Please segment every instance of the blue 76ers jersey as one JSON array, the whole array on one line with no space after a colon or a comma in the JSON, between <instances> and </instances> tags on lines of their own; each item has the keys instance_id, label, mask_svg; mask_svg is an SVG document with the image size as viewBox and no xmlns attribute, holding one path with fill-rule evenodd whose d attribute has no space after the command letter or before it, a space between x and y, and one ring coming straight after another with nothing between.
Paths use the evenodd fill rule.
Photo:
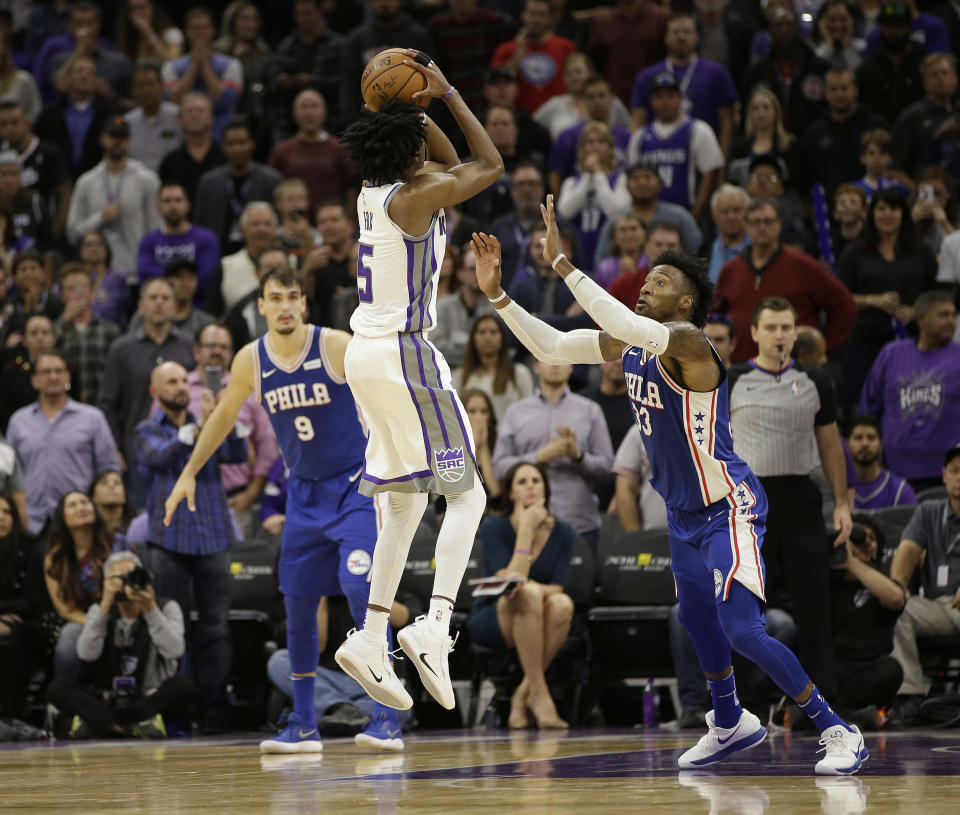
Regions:
<instances>
[{"instance_id":1,"label":"blue 76ers jersey","mask_svg":"<svg viewBox=\"0 0 960 815\"><path fill-rule=\"evenodd\" d=\"M298 360L290 367L283 366L271 355L266 334L257 340L254 355L257 399L263 404L273 426L286 464L292 474L303 480L323 480L345 473L359 472L362 468L366 440L357 407L350 389L345 380L337 378L332 374L326 354L324 342L327 329L308 324L307 342Z\"/></svg>"},{"instance_id":2,"label":"blue 76ers jersey","mask_svg":"<svg viewBox=\"0 0 960 815\"><path fill-rule=\"evenodd\" d=\"M708 392L689 391L673 381L658 356L631 346L623 353L623 365L629 398L651 467L651 484L664 499L668 507L690 511L701 509L728 496L739 483L752 475L748 465L734 453L730 425L726 371L715 351L722 377L716 388Z\"/></svg>"}]
</instances>

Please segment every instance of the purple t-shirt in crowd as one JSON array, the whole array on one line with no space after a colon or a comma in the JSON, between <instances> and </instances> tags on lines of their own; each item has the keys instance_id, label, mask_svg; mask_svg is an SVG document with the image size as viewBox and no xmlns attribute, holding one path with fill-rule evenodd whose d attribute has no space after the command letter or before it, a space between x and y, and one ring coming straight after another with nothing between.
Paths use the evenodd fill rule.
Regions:
<instances>
[{"instance_id":1,"label":"purple t-shirt in crowd","mask_svg":"<svg viewBox=\"0 0 960 815\"><path fill-rule=\"evenodd\" d=\"M150 277L163 275L168 264L175 260L185 259L195 262L198 268L198 288L196 300L199 304L205 301L206 292L220 259L219 242L213 232L201 226L191 225L190 229L182 234L167 234L160 230L153 230L145 234L139 243L137 269L141 284Z\"/></svg>"},{"instance_id":2,"label":"purple t-shirt in crowd","mask_svg":"<svg viewBox=\"0 0 960 815\"><path fill-rule=\"evenodd\" d=\"M723 66L710 60L695 57L690 64L683 66L673 65L668 59L658 62L640 72L635 80L631 96L631 109L643 108L647 109L647 121L652 121L654 117L649 101L651 84L656 75L663 72L673 73L680 85L684 98L682 112L693 118L704 120L719 134L718 108L735 105L739 100L739 95L731 77Z\"/></svg>"},{"instance_id":3,"label":"purple t-shirt in crowd","mask_svg":"<svg viewBox=\"0 0 960 815\"><path fill-rule=\"evenodd\" d=\"M923 47L927 54L936 53L952 54L952 49L945 23L940 17L921 13L914 18L910 39L915 43ZM867 56L873 56L878 50L881 42L880 33L880 26L875 26L867 36Z\"/></svg>"},{"instance_id":4,"label":"purple t-shirt in crowd","mask_svg":"<svg viewBox=\"0 0 960 815\"><path fill-rule=\"evenodd\" d=\"M920 351L913 339L892 341L884 346L874 363L863 389L859 408L861 412L880 417L887 464L891 470L908 479L933 478L940 474L944 451L960 442L960 344L951 342L943 348L932 351Z\"/></svg>"},{"instance_id":5,"label":"purple t-shirt in crowd","mask_svg":"<svg viewBox=\"0 0 960 815\"><path fill-rule=\"evenodd\" d=\"M896 506L905 506L916 505L917 501L915 492L905 479L887 470L883 470L878 478L868 482L863 482L854 475L852 486L854 487L854 510L870 510Z\"/></svg>"},{"instance_id":6,"label":"purple t-shirt in crowd","mask_svg":"<svg viewBox=\"0 0 960 815\"><path fill-rule=\"evenodd\" d=\"M557 171L563 179L577 172L577 145L580 135L586 122L579 122L558 135L548 156L547 167L548 171ZM624 168L626 159L627 149L631 133L629 129L615 125L612 129L615 144L616 156L616 167Z\"/></svg>"},{"instance_id":7,"label":"purple t-shirt in crowd","mask_svg":"<svg viewBox=\"0 0 960 815\"><path fill-rule=\"evenodd\" d=\"M96 317L114 322L120 326L122 330L126 330L129 317L130 305L130 293L126 273L118 269L110 269L105 274L102 280L94 293L91 305L91 310Z\"/></svg>"}]
</instances>

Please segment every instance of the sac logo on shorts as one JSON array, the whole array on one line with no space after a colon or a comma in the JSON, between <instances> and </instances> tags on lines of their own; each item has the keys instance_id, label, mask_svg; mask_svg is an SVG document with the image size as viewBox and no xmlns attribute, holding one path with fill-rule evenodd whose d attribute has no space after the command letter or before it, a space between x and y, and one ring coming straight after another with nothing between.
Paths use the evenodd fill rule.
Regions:
<instances>
[{"instance_id":1,"label":"sac logo on shorts","mask_svg":"<svg viewBox=\"0 0 960 815\"><path fill-rule=\"evenodd\" d=\"M435 450L436 471L438 476L444 481L452 483L459 481L463 477L465 470L465 460L463 448L454 448L441 451Z\"/></svg>"},{"instance_id":2,"label":"sac logo on shorts","mask_svg":"<svg viewBox=\"0 0 960 815\"><path fill-rule=\"evenodd\" d=\"M346 567L349 573L356 576L362 575L367 573L371 566L371 557L369 553L362 549L356 549L351 552L348 557L346 563Z\"/></svg>"},{"instance_id":3,"label":"sac logo on shorts","mask_svg":"<svg viewBox=\"0 0 960 815\"><path fill-rule=\"evenodd\" d=\"M719 597L722 589L723 579L723 575L719 569L714 569L713 573L715 588L715 597Z\"/></svg>"}]
</instances>

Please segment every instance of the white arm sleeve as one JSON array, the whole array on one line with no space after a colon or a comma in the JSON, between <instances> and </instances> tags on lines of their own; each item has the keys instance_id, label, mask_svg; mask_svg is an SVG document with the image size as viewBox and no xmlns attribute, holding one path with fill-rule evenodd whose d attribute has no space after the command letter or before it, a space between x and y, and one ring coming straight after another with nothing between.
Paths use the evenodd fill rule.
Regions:
<instances>
[{"instance_id":1,"label":"white arm sleeve","mask_svg":"<svg viewBox=\"0 0 960 815\"><path fill-rule=\"evenodd\" d=\"M572 293L588 314L606 331L614 337L628 344L658 355L666 351L669 339L669 331L666 326L653 320L636 314L613 297L594 281L579 270L575 270L564 279Z\"/></svg>"},{"instance_id":2,"label":"white arm sleeve","mask_svg":"<svg viewBox=\"0 0 960 815\"><path fill-rule=\"evenodd\" d=\"M526 348L541 362L557 364L603 363L604 359L599 346L600 332L590 329L578 329L568 332L561 332L530 314L516 302L512 301L505 307L498 310L498 314Z\"/></svg>"}]
</instances>

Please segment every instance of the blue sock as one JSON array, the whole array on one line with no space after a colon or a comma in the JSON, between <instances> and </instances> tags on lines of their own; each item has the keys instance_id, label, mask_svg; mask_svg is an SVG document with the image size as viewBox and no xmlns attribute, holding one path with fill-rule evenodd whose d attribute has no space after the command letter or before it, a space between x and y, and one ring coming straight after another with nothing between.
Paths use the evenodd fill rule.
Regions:
<instances>
[{"instance_id":1,"label":"blue sock","mask_svg":"<svg viewBox=\"0 0 960 815\"><path fill-rule=\"evenodd\" d=\"M737 695L734 675L732 668L729 676L724 679L714 680L708 680L713 703L715 726L723 728L730 728L735 726L739 720L742 712L742 708Z\"/></svg>"},{"instance_id":2,"label":"blue sock","mask_svg":"<svg viewBox=\"0 0 960 815\"><path fill-rule=\"evenodd\" d=\"M814 685L810 698L804 703L798 703L799 707L810 717L821 733L840 724L850 730L849 725L838 717Z\"/></svg>"},{"instance_id":3,"label":"blue sock","mask_svg":"<svg viewBox=\"0 0 960 815\"><path fill-rule=\"evenodd\" d=\"M289 653L293 691L294 711L304 724L316 724L314 704L315 676L319 658L319 644L316 617L320 598L302 598L285 596L284 601L287 614L287 644ZM310 674L306 676L297 676L297 674Z\"/></svg>"}]
</instances>

